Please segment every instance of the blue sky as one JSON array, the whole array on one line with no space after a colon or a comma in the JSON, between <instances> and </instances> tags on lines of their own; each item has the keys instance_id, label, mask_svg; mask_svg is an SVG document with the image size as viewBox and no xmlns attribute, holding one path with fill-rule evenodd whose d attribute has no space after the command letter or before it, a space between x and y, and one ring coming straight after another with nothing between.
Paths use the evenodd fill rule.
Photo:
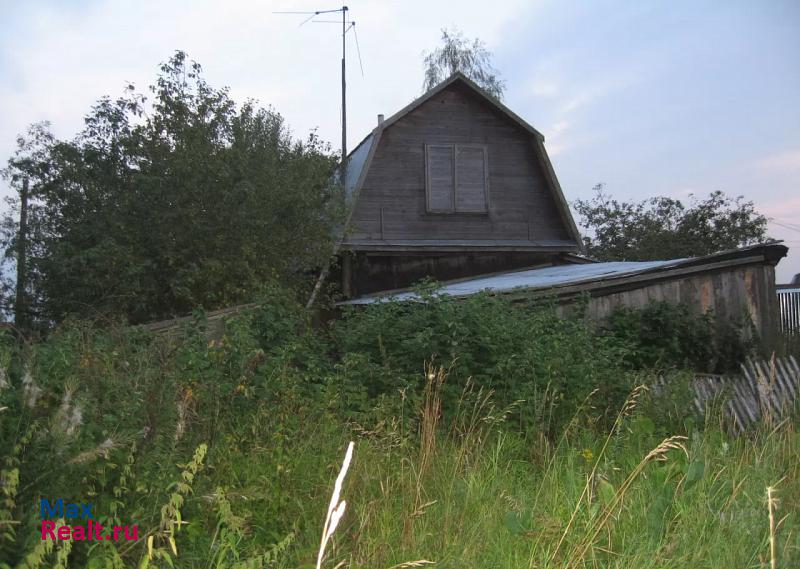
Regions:
<instances>
[{"instance_id":1,"label":"blue sky","mask_svg":"<svg viewBox=\"0 0 800 569\"><path fill-rule=\"evenodd\" d=\"M420 94L422 78L421 52L437 45L441 26L458 26L467 36L483 38L507 84L505 103L545 135L546 144L568 200L590 197L592 186L602 181L614 197L639 200L659 194L685 198L719 189L755 201L758 209L773 219L769 234L800 250L800 226L800 2L794 0L690 2L586 2L499 0L492 2L379 1L354 0L348 3L357 25L365 75L358 71L354 42L349 42L349 140L351 146L373 127L377 113L391 114ZM73 136L92 102L104 94L117 95L128 80L143 89L153 80L158 63L180 48L202 64L208 81L217 86L228 85L237 101L253 98L282 112L299 137L313 128L337 147L339 138L339 46L336 26L308 24L299 28L297 17L272 15L273 10L303 10L336 7L336 3L316 1L272 2L261 0L92 1L33 1L0 3L0 160L12 154L15 136L31 122L48 119L59 137ZM800 254L794 252L777 267L779 283L800 272Z\"/></svg>"}]
</instances>

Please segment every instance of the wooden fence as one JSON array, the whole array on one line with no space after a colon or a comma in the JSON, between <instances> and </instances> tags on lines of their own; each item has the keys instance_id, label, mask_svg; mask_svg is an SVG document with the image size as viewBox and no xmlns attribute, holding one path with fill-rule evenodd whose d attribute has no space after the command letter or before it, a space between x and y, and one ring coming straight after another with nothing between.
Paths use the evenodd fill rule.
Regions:
<instances>
[{"instance_id":1,"label":"wooden fence","mask_svg":"<svg viewBox=\"0 0 800 569\"><path fill-rule=\"evenodd\" d=\"M772 423L791 413L795 408L800 387L800 367L793 355L786 358L774 358L769 361L749 361L741 367L741 374L734 376L703 374L697 375L693 383L693 402L698 412L704 414L710 405L715 403L722 406L728 426L734 434L740 433L755 423L762 421Z\"/></svg>"},{"instance_id":2,"label":"wooden fence","mask_svg":"<svg viewBox=\"0 0 800 569\"><path fill-rule=\"evenodd\" d=\"M779 302L780 320L780 326L783 333L790 334L796 334L800 333L800 286L779 286L776 290Z\"/></svg>"}]
</instances>

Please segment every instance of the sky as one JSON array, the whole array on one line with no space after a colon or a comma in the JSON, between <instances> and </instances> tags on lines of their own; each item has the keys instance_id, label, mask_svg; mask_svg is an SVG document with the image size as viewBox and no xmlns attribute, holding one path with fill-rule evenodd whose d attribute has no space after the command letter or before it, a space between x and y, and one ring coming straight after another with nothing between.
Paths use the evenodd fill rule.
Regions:
<instances>
[{"instance_id":1,"label":"sky","mask_svg":"<svg viewBox=\"0 0 800 569\"><path fill-rule=\"evenodd\" d=\"M348 34L348 139L350 149L374 127L377 114L391 115L422 93L422 53L438 46L441 27L458 27L466 36L482 38L506 84L505 104L546 136L546 145L567 200L591 198L594 185L602 183L614 198L640 200L659 195L685 199L718 190L754 201L758 210L770 218L769 236L785 240L791 252L777 267L777 282L786 282L800 270L800 0L630 1L400 1L352 0L347 3L359 37ZM183 50L203 66L205 78L214 87L228 86L235 101L253 99L282 113L298 138L314 129L337 149L340 143L340 28L334 24L300 24L304 16L273 13L338 8L331 0L170 0L58 0L0 1L0 164L13 154L16 136L34 122L48 120L56 136L69 139L81 129L84 115L101 95L119 95L129 81L143 91L154 81L157 69L176 50Z\"/></svg>"}]
</instances>

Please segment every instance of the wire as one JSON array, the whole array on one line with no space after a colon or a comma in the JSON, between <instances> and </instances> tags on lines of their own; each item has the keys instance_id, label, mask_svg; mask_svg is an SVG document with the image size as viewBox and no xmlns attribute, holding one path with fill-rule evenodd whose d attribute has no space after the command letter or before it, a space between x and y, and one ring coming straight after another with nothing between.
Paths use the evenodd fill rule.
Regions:
<instances>
[{"instance_id":1,"label":"wire","mask_svg":"<svg viewBox=\"0 0 800 569\"><path fill-rule=\"evenodd\" d=\"M362 76L362 79L364 76L364 72L361 55L360 50L357 33L355 25L355 21L352 24L357 51L358 58Z\"/></svg>"},{"instance_id":2,"label":"wire","mask_svg":"<svg viewBox=\"0 0 800 569\"><path fill-rule=\"evenodd\" d=\"M799 230L800 230L800 225L786 221L779 221L777 220L782 218L767 218L772 222L795 228Z\"/></svg>"},{"instance_id":3,"label":"wire","mask_svg":"<svg viewBox=\"0 0 800 569\"><path fill-rule=\"evenodd\" d=\"M787 224L776 221L774 218L768 218L768 222L769 221L774 224L787 229L800 233L800 227L795 226L792 224Z\"/></svg>"},{"instance_id":4,"label":"wire","mask_svg":"<svg viewBox=\"0 0 800 569\"><path fill-rule=\"evenodd\" d=\"M798 224L794 223L787 218L779 217L768 217L768 220L773 221L780 222L800 228L800 224Z\"/></svg>"},{"instance_id":5,"label":"wire","mask_svg":"<svg viewBox=\"0 0 800 569\"><path fill-rule=\"evenodd\" d=\"M349 9L346 7L342 7L342 8L330 10L308 11L273 11L272 14L297 15L308 15L308 17L300 23L298 27L302 27L306 23L310 21L315 17L322 14L336 13L341 12L345 12Z\"/></svg>"},{"instance_id":6,"label":"wire","mask_svg":"<svg viewBox=\"0 0 800 569\"><path fill-rule=\"evenodd\" d=\"M314 13L300 23L298 27L301 27L306 23L311 20L319 14L315 13Z\"/></svg>"},{"instance_id":7,"label":"wire","mask_svg":"<svg viewBox=\"0 0 800 569\"><path fill-rule=\"evenodd\" d=\"M363 63L356 29L356 21L347 21L344 23L348 25L345 31L345 34L352 29L354 33L354 35L361 74L363 79L364 73ZM341 24L341 21L331 20L313 20L313 17L319 13L314 13L311 17L305 20L301 25L311 20L312 23Z\"/></svg>"},{"instance_id":8,"label":"wire","mask_svg":"<svg viewBox=\"0 0 800 569\"><path fill-rule=\"evenodd\" d=\"M331 10L311 11L273 11L272 14L284 14L305 15L312 14L316 15L330 13L341 12L344 8L340 8Z\"/></svg>"}]
</instances>

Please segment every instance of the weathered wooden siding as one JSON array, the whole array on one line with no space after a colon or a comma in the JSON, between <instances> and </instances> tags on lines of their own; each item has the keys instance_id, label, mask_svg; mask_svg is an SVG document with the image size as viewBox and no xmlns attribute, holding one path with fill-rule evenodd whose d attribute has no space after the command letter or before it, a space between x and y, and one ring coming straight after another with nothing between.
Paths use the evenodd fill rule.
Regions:
<instances>
[{"instance_id":1,"label":"weathered wooden siding","mask_svg":"<svg viewBox=\"0 0 800 569\"><path fill-rule=\"evenodd\" d=\"M358 197L345 245L374 240L519 240L534 242L570 241L571 237L547 185L544 172L535 152L531 135L463 86L455 84L436 95L386 129L383 133ZM426 209L425 164L425 144L454 144L485 144L488 150L489 186L489 214L429 214Z\"/></svg>"},{"instance_id":2,"label":"weathered wooden siding","mask_svg":"<svg viewBox=\"0 0 800 569\"><path fill-rule=\"evenodd\" d=\"M735 323L749 316L758 334L767 345L773 344L778 327L778 304L776 292L774 267L770 264L752 264L681 276L621 290L612 288L593 291L587 307L587 317L601 323L613 312L621 307L643 308L652 301L663 301L686 304L700 313L712 311L720 320ZM560 310L569 311L569 304L563 304Z\"/></svg>"},{"instance_id":3,"label":"weathered wooden siding","mask_svg":"<svg viewBox=\"0 0 800 569\"><path fill-rule=\"evenodd\" d=\"M350 276L346 285L341 287L347 298L382 291L405 288L425 277L429 277L441 282L482 274L498 272L552 263L557 261L553 254L536 252L472 253L451 252L447 253L420 255L389 255L375 254L367 255L362 253L351 255L349 261ZM341 282L341 266L333 276Z\"/></svg>"}]
</instances>

